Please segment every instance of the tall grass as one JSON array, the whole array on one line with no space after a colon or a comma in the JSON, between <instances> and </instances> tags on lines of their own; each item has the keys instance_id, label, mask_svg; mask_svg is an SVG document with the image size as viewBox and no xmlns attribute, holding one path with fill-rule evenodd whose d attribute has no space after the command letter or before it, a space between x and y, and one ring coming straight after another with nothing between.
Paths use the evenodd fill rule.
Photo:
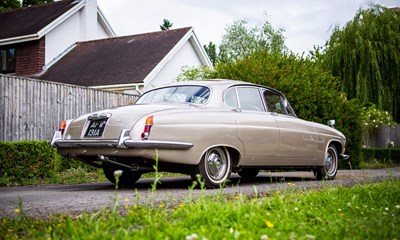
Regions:
<instances>
[{"instance_id":1,"label":"tall grass","mask_svg":"<svg viewBox=\"0 0 400 240\"><path fill-rule=\"evenodd\" d=\"M388 180L384 182L356 186L351 188L339 187L316 190L294 190L292 183L288 183L287 190L274 192L267 196L225 195L221 192L215 195L201 194L196 200L189 197L184 200L173 199L157 205L150 203L146 205L140 205L138 199L124 199L130 204L126 207L112 208L95 213L84 213L75 217L65 216L54 216L47 220L33 219L26 218L21 211L16 211L14 219L4 218L0 220L0 230L4 239L155 239L335 239L399 239L400 233L400 180Z\"/></svg>"}]
</instances>

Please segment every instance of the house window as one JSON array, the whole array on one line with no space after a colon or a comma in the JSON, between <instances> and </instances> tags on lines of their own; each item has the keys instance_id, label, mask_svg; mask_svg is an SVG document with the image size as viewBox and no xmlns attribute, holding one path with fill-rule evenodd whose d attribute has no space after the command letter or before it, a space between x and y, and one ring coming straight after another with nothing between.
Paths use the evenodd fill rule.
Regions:
<instances>
[{"instance_id":1,"label":"house window","mask_svg":"<svg viewBox=\"0 0 400 240\"><path fill-rule=\"evenodd\" d=\"M15 48L9 48L5 49L0 49L0 73L11 73L15 72Z\"/></svg>"}]
</instances>

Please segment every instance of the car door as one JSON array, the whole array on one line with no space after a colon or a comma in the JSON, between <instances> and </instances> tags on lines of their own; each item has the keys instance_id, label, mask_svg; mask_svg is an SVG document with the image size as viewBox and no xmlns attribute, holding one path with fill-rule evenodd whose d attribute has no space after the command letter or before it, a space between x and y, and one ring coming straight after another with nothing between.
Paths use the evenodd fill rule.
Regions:
<instances>
[{"instance_id":1,"label":"car door","mask_svg":"<svg viewBox=\"0 0 400 240\"><path fill-rule=\"evenodd\" d=\"M237 113L236 117L237 123L237 134L244 146L244 152L245 156L255 156L251 163L247 162L249 164L265 164L265 162L261 157L272 158L277 156L278 154L279 132L275 118L270 114L266 113L264 104L258 87L246 86L240 86L228 89L225 98L228 106L234 108Z\"/></svg>"},{"instance_id":2,"label":"car door","mask_svg":"<svg viewBox=\"0 0 400 240\"><path fill-rule=\"evenodd\" d=\"M263 89L263 95L265 103L267 107L267 112L271 113L274 115L279 131L280 139L279 137L278 157L282 160L282 164L301 165L312 165L316 159L317 141L317 135L312 123L302 120L294 116L291 116L290 112L285 104L285 100L283 96L277 92L267 89Z\"/></svg>"}]
</instances>

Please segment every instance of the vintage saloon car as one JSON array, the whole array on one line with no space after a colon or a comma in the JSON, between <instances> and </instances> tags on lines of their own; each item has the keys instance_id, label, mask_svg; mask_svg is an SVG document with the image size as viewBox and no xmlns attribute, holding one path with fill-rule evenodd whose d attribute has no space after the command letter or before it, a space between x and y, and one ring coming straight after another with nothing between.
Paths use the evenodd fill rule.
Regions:
<instances>
[{"instance_id":1,"label":"vintage saloon car","mask_svg":"<svg viewBox=\"0 0 400 240\"><path fill-rule=\"evenodd\" d=\"M51 145L56 147L61 155L79 159L89 164L103 168L105 175L111 183L116 183L113 174L116 169L124 171L119 178L119 184L134 184L144 173L153 171L157 158L158 170L189 174L194 181L199 175L207 187L216 187L228 180L232 171L243 177L255 177L261 169L289 169L313 171L316 179L333 179L337 172L338 158L349 158L345 153L345 136L333 127L298 119L287 100L280 92L271 88L239 81L227 80L209 80L176 83L146 92L133 105L104 110L84 115L72 120L61 122L59 131L55 132Z\"/></svg>"}]
</instances>

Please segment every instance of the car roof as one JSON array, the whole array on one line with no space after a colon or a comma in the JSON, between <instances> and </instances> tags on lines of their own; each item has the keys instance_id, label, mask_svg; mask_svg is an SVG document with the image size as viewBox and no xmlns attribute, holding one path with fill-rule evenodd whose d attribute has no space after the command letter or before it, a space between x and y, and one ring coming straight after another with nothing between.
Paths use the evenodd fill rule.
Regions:
<instances>
[{"instance_id":1,"label":"car roof","mask_svg":"<svg viewBox=\"0 0 400 240\"><path fill-rule=\"evenodd\" d=\"M281 92L273 88L266 86L238 80L224 79L209 79L205 80L191 80L172 83L168 84L162 87L172 86L193 85L206 86L214 88L215 87L220 88L218 87L228 88L232 86L238 86L242 85L260 87L279 93L280 95L284 95Z\"/></svg>"}]
</instances>

